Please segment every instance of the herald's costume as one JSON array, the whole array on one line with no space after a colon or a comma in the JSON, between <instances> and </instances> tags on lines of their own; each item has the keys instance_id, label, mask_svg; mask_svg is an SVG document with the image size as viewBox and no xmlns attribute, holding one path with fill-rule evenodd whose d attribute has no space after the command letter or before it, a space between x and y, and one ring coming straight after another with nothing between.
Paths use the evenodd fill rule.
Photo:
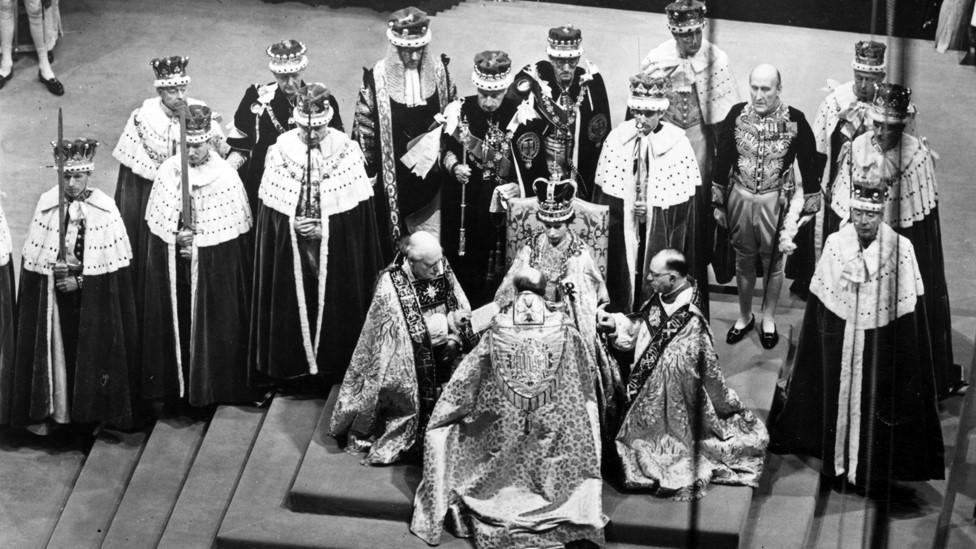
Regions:
<instances>
[{"instance_id":1,"label":"herald's costume","mask_svg":"<svg viewBox=\"0 0 976 549\"><path fill-rule=\"evenodd\" d=\"M599 430L592 376L594 366L582 339L566 314L548 309L540 296L525 291L497 317L474 351L463 360L436 404L425 439L424 477L416 492L411 530L429 544L437 544L445 527L457 536L473 538L478 548L520 548L560 546L574 540L587 539L602 546L606 516L602 513Z\"/></svg>"},{"instance_id":2,"label":"herald's costume","mask_svg":"<svg viewBox=\"0 0 976 549\"><path fill-rule=\"evenodd\" d=\"M526 66L516 75L510 94L514 97L527 99L548 126L544 131L542 146L545 153L550 176L557 179L570 178L576 181L579 187L578 195L585 200L590 200L593 190L594 175L603 143L611 128L608 99L604 82L596 67L585 60L585 66L577 66L571 83L565 87L559 83L552 61L546 59ZM579 58L583 55L581 30L570 26L551 28L548 33L547 52L550 58L561 60Z\"/></svg>"},{"instance_id":3,"label":"herald's costume","mask_svg":"<svg viewBox=\"0 0 976 549\"><path fill-rule=\"evenodd\" d=\"M596 175L596 201L610 206L610 258L607 275L612 311L629 312L651 297L646 281L650 259L659 251L666 248L678 249L694 260L694 274L707 280L707 267L705 249L693 254L699 217L694 198L701 184L700 174L692 146L680 128L664 121L646 136L637 126L635 120L628 120L613 130L606 140ZM631 78L631 96L628 103L633 110L660 111L667 109L669 81L660 71L653 76L642 74ZM646 202L648 215L641 220L634 212L635 201Z\"/></svg>"},{"instance_id":4,"label":"herald's costume","mask_svg":"<svg viewBox=\"0 0 976 549\"><path fill-rule=\"evenodd\" d=\"M447 332L458 341L462 350L470 350L476 339L469 329L459 329L453 318L456 311L470 309L467 299L446 261L442 260L445 273L431 279L415 279L407 261L397 261L381 273L367 318L341 388L332 419L330 430L334 436L345 436L349 449L369 450L364 462L371 464L388 464L407 457L409 452L422 449L424 432L442 385L448 381L456 363L443 357L442 351L431 344L433 330Z\"/></svg>"},{"instance_id":5,"label":"herald's costume","mask_svg":"<svg viewBox=\"0 0 976 549\"><path fill-rule=\"evenodd\" d=\"M101 423L122 429L136 427L139 404L138 387L138 333L130 275L131 251L122 218L112 199L97 189L85 189L75 199L66 198L66 259L70 277L75 277L80 289L72 292L57 291L53 268L59 253L58 187L41 194L23 250L18 305L17 349L11 387L9 424L17 426L45 423ZM60 148L65 156L65 173L92 172L96 141L79 140L74 142L64 141Z\"/></svg>"},{"instance_id":6,"label":"herald's costume","mask_svg":"<svg viewBox=\"0 0 976 549\"><path fill-rule=\"evenodd\" d=\"M692 280L692 285L679 293L673 303L664 303L656 293L635 316L616 314L617 334L615 345L622 349L634 351L634 361L627 384L627 409L615 441L623 472L625 487L633 489L653 489L660 495L673 495L677 499L684 500L703 496L708 482L756 486L762 471L768 437L764 424L749 410L744 408L735 391L727 387L714 349L712 333L701 309L701 300L697 285ZM693 440L699 394L703 435L698 441ZM693 453L695 444L699 453L696 470Z\"/></svg>"},{"instance_id":7,"label":"herald's costume","mask_svg":"<svg viewBox=\"0 0 976 549\"><path fill-rule=\"evenodd\" d=\"M622 386L617 365L609 355L596 332L596 313L608 305L609 299L606 284L591 255L589 245L581 240L571 229L566 235L556 246L552 245L544 232L537 235L530 244L523 247L515 258L496 294L495 301L501 309L509 306L517 297L514 282L515 276L527 267L539 270L547 277L546 300L559 304L577 327L590 354L591 363L595 366L593 377L597 384L597 396L600 407L601 425L608 426L615 421L621 398ZM573 184L569 181L552 181L536 180L535 191L539 204L538 218L543 221L566 222L573 216Z\"/></svg>"},{"instance_id":8,"label":"herald's costume","mask_svg":"<svg viewBox=\"0 0 976 549\"><path fill-rule=\"evenodd\" d=\"M16 340L16 312L14 276L12 257L12 242L7 220L1 208L0 211L0 425L8 425L10 421L14 366L14 356Z\"/></svg>"},{"instance_id":9,"label":"herald's costume","mask_svg":"<svg viewBox=\"0 0 976 549\"><path fill-rule=\"evenodd\" d=\"M133 282L136 293L137 310L141 310L143 280L145 269L144 250L149 238L146 229L146 206L157 170L164 161L178 152L180 140L179 115L162 104L161 97L153 97L145 100L140 107L132 111L112 155L121 163L114 197L123 218L132 248L133 258ZM156 88L187 86L191 81L186 72L187 57L154 58L150 63L156 76L154 83ZM210 143L216 152L222 154L227 147L218 124ZM202 101L186 98L187 105L202 105ZM216 113L211 114L219 123L220 116Z\"/></svg>"},{"instance_id":10,"label":"herald's costume","mask_svg":"<svg viewBox=\"0 0 976 549\"><path fill-rule=\"evenodd\" d=\"M445 149L443 163L447 173L452 174L460 162L472 169L470 179L464 188L452 175L448 177L441 193L441 245L473 307L478 307L491 300L505 270L505 240L504 217L498 206L497 187L511 183L518 184L522 196L532 194L531 184L536 178L548 175L540 139L546 123L525 103L520 104L506 96L496 111L486 112L479 106L477 94L451 103L445 110ZM506 90L512 81L511 62L505 52L485 51L476 56L472 80L478 89L493 92ZM460 247L461 211L463 207L465 243L463 255Z\"/></svg>"},{"instance_id":11,"label":"herald's costume","mask_svg":"<svg viewBox=\"0 0 976 549\"><path fill-rule=\"evenodd\" d=\"M363 84L357 101L352 136L359 144L365 157L367 176L373 178L377 220L384 263L391 261L399 238L417 229L426 229L437 235L438 229L435 213L438 206L438 192L441 187L442 172L436 168L436 152L431 153L423 169L405 164L401 159L417 138L424 136L435 123L435 117L454 99L456 92L447 72L447 59L443 55L441 61L432 58L427 47L430 41L429 19L424 12L412 7L391 14L387 36L391 43L387 56L376 63L372 69L364 69ZM419 69L407 70L397 53L399 47L424 49Z\"/></svg>"},{"instance_id":12,"label":"herald's costume","mask_svg":"<svg viewBox=\"0 0 976 549\"><path fill-rule=\"evenodd\" d=\"M944 478L943 446L933 381L933 365L926 334L922 279L911 242L882 222L875 240L863 249L853 225L847 225L828 237L812 281L786 404L772 424L772 438L777 451L806 454L823 459L823 475L843 476L856 485L869 485L886 480L917 481Z\"/></svg>"},{"instance_id":13,"label":"herald's costume","mask_svg":"<svg viewBox=\"0 0 976 549\"><path fill-rule=\"evenodd\" d=\"M231 149L241 155L238 172L244 184L252 211L256 215L258 204L257 196L264 169L265 158L268 147L274 143L280 135L296 127L289 98L278 86L277 81L265 84L254 84L248 87L234 115L233 126L228 132L227 143ZM274 74L293 74L302 72L308 64L305 45L298 41L286 40L268 46L269 68ZM330 95L329 101L334 115L328 127L344 131L336 99Z\"/></svg>"},{"instance_id":14,"label":"herald's costume","mask_svg":"<svg viewBox=\"0 0 976 549\"><path fill-rule=\"evenodd\" d=\"M253 400L247 386L246 358L252 270L252 243L242 236L251 229L252 222L244 188L237 173L229 163L212 151L200 166L189 165L188 176L191 204L191 220L182 219L183 204L180 155L172 157L159 166L147 207L146 222L150 235L146 253L146 272L142 318L142 392L145 399L173 397L186 398L191 405L200 406ZM209 108L192 105L187 120L187 143L200 143L208 140L211 134ZM177 231L192 230L191 258L185 259L180 255Z\"/></svg>"},{"instance_id":15,"label":"herald's costume","mask_svg":"<svg viewBox=\"0 0 976 549\"><path fill-rule=\"evenodd\" d=\"M830 204L834 215L840 220L849 220L851 178L873 176L881 179L888 187L887 198L884 207L886 221L892 228L911 242L914 248L925 289L924 299L928 341L933 355L937 394L942 396L957 388L961 382L961 371L953 359L951 321L941 237L941 227L938 205L938 194L933 154L923 139L919 139L907 133L903 133L899 145L884 152L869 133L856 138L851 147L851 154L843 159ZM881 84L871 111L871 116L884 117L889 110L888 116L902 116L907 113L910 90L891 84Z\"/></svg>"},{"instance_id":16,"label":"herald's costume","mask_svg":"<svg viewBox=\"0 0 976 549\"><path fill-rule=\"evenodd\" d=\"M871 130L871 120L868 115L870 101L860 101L854 92L854 81L839 85L820 104L812 127L816 141L817 152L824 156L825 164L822 179L822 185L826 196L831 197L834 182L838 175L839 160L855 138ZM816 225L810 223L800 229L795 241L804 243L787 259L786 275L794 279L791 291L805 297L808 293L808 288L816 263L816 252L820 247L815 240ZM886 45L872 41L860 41L855 44L855 52L851 67L856 72L884 75L886 68L885 55ZM822 238L836 231L841 221L830 208L824 208L817 214L822 226Z\"/></svg>"},{"instance_id":17,"label":"herald's costume","mask_svg":"<svg viewBox=\"0 0 976 549\"><path fill-rule=\"evenodd\" d=\"M283 134L269 149L259 197L260 203L255 235L255 267L250 332L249 371L254 383L320 373L336 381L344 374L365 318L375 277L381 268L372 190L363 168L363 156L357 144L332 128L312 150L310 168L307 160L309 152L304 140L306 129L301 127ZM295 116L300 125L311 109L313 127L324 127L330 118L325 87L314 83L300 91ZM301 237L295 230L296 218L321 219L321 239Z\"/></svg>"}]
</instances>

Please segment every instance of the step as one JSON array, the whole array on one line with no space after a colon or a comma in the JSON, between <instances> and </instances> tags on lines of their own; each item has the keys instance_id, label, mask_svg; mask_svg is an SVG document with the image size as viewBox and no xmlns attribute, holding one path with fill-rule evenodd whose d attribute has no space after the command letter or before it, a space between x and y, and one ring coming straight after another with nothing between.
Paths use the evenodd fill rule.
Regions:
<instances>
[{"instance_id":1,"label":"step","mask_svg":"<svg viewBox=\"0 0 976 549\"><path fill-rule=\"evenodd\" d=\"M793 455L778 455L770 453L767 457L766 471L756 492L747 527L741 545L745 549L759 549L773 547L785 549L801 549L810 545L809 537L814 521L820 483L819 461L808 458L810 462Z\"/></svg>"},{"instance_id":2,"label":"step","mask_svg":"<svg viewBox=\"0 0 976 549\"><path fill-rule=\"evenodd\" d=\"M135 549L150 549L156 547L180 492L184 481L206 431L207 423L182 417L158 420L155 425L133 474L103 543L104 548Z\"/></svg>"},{"instance_id":3,"label":"step","mask_svg":"<svg viewBox=\"0 0 976 549\"><path fill-rule=\"evenodd\" d=\"M100 547L124 494L130 478L142 454L147 437L146 432L126 433L102 432L94 443L48 543L48 548L61 549L95 548Z\"/></svg>"},{"instance_id":4,"label":"step","mask_svg":"<svg viewBox=\"0 0 976 549\"><path fill-rule=\"evenodd\" d=\"M213 416L159 543L159 548L186 549L207 549L212 547L219 527L261 426L266 410L253 407L237 406L220 406Z\"/></svg>"}]
</instances>

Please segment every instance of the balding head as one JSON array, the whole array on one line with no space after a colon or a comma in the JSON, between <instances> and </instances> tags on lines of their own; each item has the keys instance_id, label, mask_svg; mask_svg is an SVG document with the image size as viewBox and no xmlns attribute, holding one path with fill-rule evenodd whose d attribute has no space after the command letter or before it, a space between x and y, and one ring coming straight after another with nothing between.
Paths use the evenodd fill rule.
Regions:
<instances>
[{"instance_id":1,"label":"balding head","mask_svg":"<svg viewBox=\"0 0 976 549\"><path fill-rule=\"evenodd\" d=\"M416 278L423 279L432 278L440 273L440 262L443 256L441 246L438 239L430 233L423 231L418 231L408 236L404 252L407 259L410 263L412 272Z\"/></svg>"},{"instance_id":2,"label":"balding head","mask_svg":"<svg viewBox=\"0 0 976 549\"><path fill-rule=\"evenodd\" d=\"M769 64L760 64L751 71L749 79L750 87L750 97L753 108L759 115L764 115L773 111L779 106L779 96L781 89L781 75L777 68Z\"/></svg>"},{"instance_id":3,"label":"balding head","mask_svg":"<svg viewBox=\"0 0 976 549\"><path fill-rule=\"evenodd\" d=\"M513 279L513 285L517 292L530 291L541 296L545 295L547 280L545 274L537 269L531 267L527 267L518 272Z\"/></svg>"}]
</instances>

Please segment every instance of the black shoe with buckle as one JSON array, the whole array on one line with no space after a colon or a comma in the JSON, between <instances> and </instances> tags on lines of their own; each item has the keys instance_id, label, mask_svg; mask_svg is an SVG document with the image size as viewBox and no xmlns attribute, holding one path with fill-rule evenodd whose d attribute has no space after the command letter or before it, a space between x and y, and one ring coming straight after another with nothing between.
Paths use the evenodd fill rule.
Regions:
<instances>
[{"instance_id":1,"label":"black shoe with buckle","mask_svg":"<svg viewBox=\"0 0 976 549\"><path fill-rule=\"evenodd\" d=\"M763 348L768 350L774 348L777 344L779 340L778 332L774 325L774 330L770 333L760 330L760 342Z\"/></svg>"},{"instance_id":2,"label":"black shoe with buckle","mask_svg":"<svg viewBox=\"0 0 976 549\"><path fill-rule=\"evenodd\" d=\"M740 329L736 329L734 322L727 334L726 342L729 344L735 344L741 341L749 331L753 330L755 323L755 316L753 315L747 325Z\"/></svg>"},{"instance_id":3,"label":"black shoe with buckle","mask_svg":"<svg viewBox=\"0 0 976 549\"><path fill-rule=\"evenodd\" d=\"M14 72L12 66L10 71L7 75L3 76L0 76L0 89L2 89L8 81L12 79Z\"/></svg>"},{"instance_id":4,"label":"black shoe with buckle","mask_svg":"<svg viewBox=\"0 0 976 549\"><path fill-rule=\"evenodd\" d=\"M63 84L56 78L46 79L38 72L38 80L45 86L48 91L54 95L59 96L63 96L65 92Z\"/></svg>"}]
</instances>

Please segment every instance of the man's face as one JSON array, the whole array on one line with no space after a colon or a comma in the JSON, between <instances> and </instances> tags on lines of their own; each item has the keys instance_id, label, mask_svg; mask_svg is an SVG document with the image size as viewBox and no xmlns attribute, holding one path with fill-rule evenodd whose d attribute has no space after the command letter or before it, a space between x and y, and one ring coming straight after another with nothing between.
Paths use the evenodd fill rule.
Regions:
<instances>
[{"instance_id":1,"label":"man's face","mask_svg":"<svg viewBox=\"0 0 976 549\"><path fill-rule=\"evenodd\" d=\"M851 209L851 221L854 226L859 239L863 244L867 244L871 242L876 238L879 227L882 221L882 214L879 212L873 212L857 209Z\"/></svg>"},{"instance_id":2,"label":"man's face","mask_svg":"<svg viewBox=\"0 0 976 549\"><path fill-rule=\"evenodd\" d=\"M397 52L399 57L406 69L418 69L426 50L426 46L415 48L397 47Z\"/></svg>"},{"instance_id":3,"label":"man's face","mask_svg":"<svg viewBox=\"0 0 976 549\"><path fill-rule=\"evenodd\" d=\"M559 245L565 238L568 233L568 226L566 223L558 222L543 222L544 230L550 244L550 245L555 246Z\"/></svg>"},{"instance_id":4,"label":"man's face","mask_svg":"<svg viewBox=\"0 0 976 549\"><path fill-rule=\"evenodd\" d=\"M779 96L781 89L778 75L771 73L769 74L753 74L750 78L750 97L754 110L761 115L764 115L775 110L779 103Z\"/></svg>"},{"instance_id":5,"label":"man's face","mask_svg":"<svg viewBox=\"0 0 976 549\"><path fill-rule=\"evenodd\" d=\"M300 88L302 75L300 70L299 72L286 74L274 73L275 78L279 89L288 96L294 96Z\"/></svg>"},{"instance_id":6,"label":"man's face","mask_svg":"<svg viewBox=\"0 0 976 549\"><path fill-rule=\"evenodd\" d=\"M631 112L633 113L637 129L643 134L647 135L657 128L664 114L664 111L634 110Z\"/></svg>"},{"instance_id":7,"label":"man's face","mask_svg":"<svg viewBox=\"0 0 976 549\"><path fill-rule=\"evenodd\" d=\"M88 172L82 172L78 173L65 173L63 177L65 192L68 196L72 198L76 197L87 189L90 175Z\"/></svg>"},{"instance_id":8,"label":"man's face","mask_svg":"<svg viewBox=\"0 0 976 549\"><path fill-rule=\"evenodd\" d=\"M321 143L328 132L328 125L313 127L310 136L307 132L307 128L305 125L299 124L299 128L301 129L301 134L303 139L310 138L311 142L311 145L315 146Z\"/></svg>"},{"instance_id":9,"label":"man's face","mask_svg":"<svg viewBox=\"0 0 976 549\"><path fill-rule=\"evenodd\" d=\"M874 73L854 70L853 90L858 100L862 102L871 102L874 97L877 85L883 81L885 73Z\"/></svg>"},{"instance_id":10,"label":"man's face","mask_svg":"<svg viewBox=\"0 0 976 549\"><path fill-rule=\"evenodd\" d=\"M186 96L187 87L184 85L179 86L156 88L164 106L173 111L179 111L187 107Z\"/></svg>"},{"instance_id":11,"label":"man's face","mask_svg":"<svg viewBox=\"0 0 976 549\"><path fill-rule=\"evenodd\" d=\"M576 69L580 62L580 57L566 58L561 58L549 57L550 62L554 68L555 74L558 82L564 86L570 85L574 78Z\"/></svg>"},{"instance_id":12,"label":"man's face","mask_svg":"<svg viewBox=\"0 0 976 549\"><path fill-rule=\"evenodd\" d=\"M421 280L431 279L440 275L441 269L441 254L419 254L412 257L408 256L412 273L416 279Z\"/></svg>"},{"instance_id":13,"label":"man's face","mask_svg":"<svg viewBox=\"0 0 976 549\"><path fill-rule=\"evenodd\" d=\"M685 58L693 57L701 49L703 33L701 28L691 32L678 34L672 33L677 45L678 52L680 57Z\"/></svg>"},{"instance_id":14,"label":"man's face","mask_svg":"<svg viewBox=\"0 0 976 549\"><path fill-rule=\"evenodd\" d=\"M659 258L653 258L649 266L649 271L647 279L651 288L654 292L665 294L671 292L674 288L676 284L676 278L675 274L667 269L665 261Z\"/></svg>"},{"instance_id":15,"label":"man's face","mask_svg":"<svg viewBox=\"0 0 976 549\"><path fill-rule=\"evenodd\" d=\"M187 156L188 162L192 165L199 165L205 162L209 155L210 149L209 143L205 141L201 143L187 143Z\"/></svg>"},{"instance_id":16,"label":"man's face","mask_svg":"<svg viewBox=\"0 0 976 549\"><path fill-rule=\"evenodd\" d=\"M507 90L491 91L477 89L477 98L478 106L485 112L495 112L501 105Z\"/></svg>"},{"instance_id":17,"label":"man's face","mask_svg":"<svg viewBox=\"0 0 976 549\"><path fill-rule=\"evenodd\" d=\"M882 149L887 150L895 148L899 144L906 125L902 123L887 123L880 121L873 121L873 129L877 143Z\"/></svg>"}]
</instances>

